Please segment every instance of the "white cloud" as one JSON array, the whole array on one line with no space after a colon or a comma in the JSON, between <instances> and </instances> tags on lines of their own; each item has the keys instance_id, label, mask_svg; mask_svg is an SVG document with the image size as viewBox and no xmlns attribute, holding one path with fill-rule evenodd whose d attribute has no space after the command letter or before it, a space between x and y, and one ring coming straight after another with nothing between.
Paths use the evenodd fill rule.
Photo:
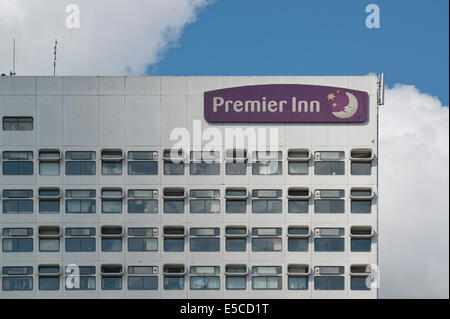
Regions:
<instances>
[{"instance_id":1,"label":"white cloud","mask_svg":"<svg viewBox=\"0 0 450 319\"><path fill-rule=\"evenodd\" d=\"M53 71L53 49L55 38L58 38L57 75L108 75L143 74L147 65L157 62L163 52L177 40L186 24L194 21L199 10L207 4L210 0L169 0L165 1L153 0L41 0L37 1L23 0L0 0L0 73L7 73L11 70L12 60L12 38L16 37L16 75L51 75ZM73 2L80 7L80 29L67 29L65 23L67 15L64 8Z\"/></svg>"},{"instance_id":2,"label":"white cloud","mask_svg":"<svg viewBox=\"0 0 450 319\"><path fill-rule=\"evenodd\" d=\"M380 298L449 298L449 138L449 108L443 106L437 98L420 92L414 86L396 85L391 89L386 89L385 104L380 111L380 166L379 189L380 237L379 252L381 281Z\"/></svg>"}]
</instances>

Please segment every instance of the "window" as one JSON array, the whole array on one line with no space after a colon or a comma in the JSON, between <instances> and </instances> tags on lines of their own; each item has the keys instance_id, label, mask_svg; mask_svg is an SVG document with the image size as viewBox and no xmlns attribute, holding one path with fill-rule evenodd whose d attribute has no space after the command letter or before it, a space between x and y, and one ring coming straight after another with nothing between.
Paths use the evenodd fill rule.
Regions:
<instances>
[{"instance_id":1,"label":"window","mask_svg":"<svg viewBox=\"0 0 450 319\"><path fill-rule=\"evenodd\" d=\"M225 157L226 175L246 175L247 171L247 160L248 162L247 154L247 150L243 149L227 149L225 152Z\"/></svg>"},{"instance_id":2,"label":"window","mask_svg":"<svg viewBox=\"0 0 450 319\"><path fill-rule=\"evenodd\" d=\"M122 150L118 149L104 149L101 151L102 171L102 175L122 175L122 168L123 154Z\"/></svg>"},{"instance_id":3,"label":"window","mask_svg":"<svg viewBox=\"0 0 450 319\"><path fill-rule=\"evenodd\" d=\"M59 150L44 149L40 149L42 150L39 150L39 174L41 175L56 176L60 175L60 165L61 155Z\"/></svg>"},{"instance_id":4,"label":"window","mask_svg":"<svg viewBox=\"0 0 450 319\"><path fill-rule=\"evenodd\" d=\"M101 192L102 203L101 204L102 213L113 214L118 214L122 213L122 204L123 192L121 188L103 188Z\"/></svg>"},{"instance_id":5,"label":"window","mask_svg":"<svg viewBox=\"0 0 450 319\"><path fill-rule=\"evenodd\" d=\"M6 131L29 131L33 130L33 117L29 116L9 117L4 116L6 117L3 117L3 130Z\"/></svg>"},{"instance_id":6,"label":"window","mask_svg":"<svg viewBox=\"0 0 450 319\"><path fill-rule=\"evenodd\" d=\"M103 149L101 153L101 157L100 158L102 161L102 175L122 175L122 168L123 154L122 150L118 149Z\"/></svg>"},{"instance_id":7,"label":"window","mask_svg":"<svg viewBox=\"0 0 450 319\"><path fill-rule=\"evenodd\" d=\"M364 264L360 265L351 265L350 270L350 289L353 290L371 290L371 281L369 275L370 277L371 271L371 266L367 264Z\"/></svg>"},{"instance_id":8,"label":"window","mask_svg":"<svg viewBox=\"0 0 450 319\"><path fill-rule=\"evenodd\" d=\"M217 189L213 190L205 190L195 189L190 191L190 213L197 214L209 214L220 213L220 190Z\"/></svg>"},{"instance_id":9,"label":"window","mask_svg":"<svg viewBox=\"0 0 450 319\"><path fill-rule=\"evenodd\" d=\"M288 239L288 251L307 252L308 250L308 243L310 234L309 227L307 226L289 226L288 229L287 233Z\"/></svg>"},{"instance_id":10,"label":"window","mask_svg":"<svg viewBox=\"0 0 450 319\"><path fill-rule=\"evenodd\" d=\"M315 267L315 272L316 276L314 278L314 290L344 290L345 284L344 276L339 276L344 274L344 267L340 266L323 266L319 267Z\"/></svg>"},{"instance_id":11,"label":"window","mask_svg":"<svg viewBox=\"0 0 450 319\"><path fill-rule=\"evenodd\" d=\"M128 290L158 290L158 266L128 266Z\"/></svg>"},{"instance_id":12,"label":"window","mask_svg":"<svg viewBox=\"0 0 450 319\"><path fill-rule=\"evenodd\" d=\"M33 175L33 151L3 151L3 175Z\"/></svg>"},{"instance_id":13,"label":"window","mask_svg":"<svg viewBox=\"0 0 450 319\"><path fill-rule=\"evenodd\" d=\"M163 189L164 207L164 213L171 214L184 214L184 206L186 194L184 188L180 187L167 187Z\"/></svg>"},{"instance_id":14,"label":"window","mask_svg":"<svg viewBox=\"0 0 450 319\"><path fill-rule=\"evenodd\" d=\"M374 156L373 155L372 149L352 149L350 158L351 164L351 175L371 175L372 161Z\"/></svg>"},{"instance_id":15,"label":"window","mask_svg":"<svg viewBox=\"0 0 450 319\"><path fill-rule=\"evenodd\" d=\"M350 235L351 239L350 243L352 252L371 252L372 237L374 236L373 230L371 226L352 226L350 230Z\"/></svg>"},{"instance_id":16,"label":"window","mask_svg":"<svg viewBox=\"0 0 450 319\"><path fill-rule=\"evenodd\" d=\"M281 198L282 194L282 190L278 189L273 190L269 189L257 189L252 191L252 213L270 213L268 214L276 213L282 213L282 202Z\"/></svg>"},{"instance_id":17,"label":"window","mask_svg":"<svg viewBox=\"0 0 450 319\"><path fill-rule=\"evenodd\" d=\"M2 195L3 193L3 214L33 214L33 190L3 190Z\"/></svg>"},{"instance_id":18,"label":"window","mask_svg":"<svg viewBox=\"0 0 450 319\"><path fill-rule=\"evenodd\" d=\"M290 264L292 265L288 265L288 273L287 271L288 279L288 289L291 290L308 290L309 278L310 270L309 272L309 267L308 265L304 265Z\"/></svg>"},{"instance_id":19,"label":"window","mask_svg":"<svg viewBox=\"0 0 450 319\"><path fill-rule=\"evenodd\" d=\"M163 228L164 244L164 251L167 252L183 252L184 250L185 239L184 239L186 235L184 226L166 226Z\"/></svg>"},{"instance_id":20,"label":"window","mask_svg":"<svg viewBox=\"0 0 450 319\"><path fill-rule=\"evenodd\" d=\"M169 265L164 265L164 290L184 290L184 283L185 273L186 273L184 265L179 265L167 264Z\"/></svg>"},{"instance_id":21,"label":"window","mask_svg":"<svg viewBox=\"0 0 450 319\"><path fill-rule=\"evenodd\" d=\"M282 241L281 237L282 233L282 228L252 228L252 251L261 251L259 252L268 251L282 251Z\"/></svg>"},{"instance_id":22,"label":"window","mask_svg":"<svg viewBox=\"0 0 450 319\"><path fill-rule=\"evenodd\" d=\"M65 169L66 175L96 175L96 161L95 163L96 155L96 151L67 151L65 157L66 158Z\"/></svg>"},{"instance_id":23,"label":"window","mask_svg":"<svg viewBox=\"0 0 450 319\"><path fill-rule=\"evenodd\" d=\"M282 280L281 276L282 266L252 266L252 290L280 290L282 287Z\"/></svg>"},{"instance_id":24,"label":"window","mask_svg":"<svg viewBox=\"0 0 450 319\"><path fill-rule=\"evenodd\" d=\"M345 191L343 190L316 190L315 193L315 202L314 200L315 208L314 206L315 213L336 214L345 213L345 199L344 201Z\"/></svg>"},{"instance_id":25,"label":"window","mask_svg":"<svg viewBox=\"0 0 450 319\"><path fill-rule=\"evenodd\" d=\"M103 264L102 266L101 264L101 284L102 290L121 290L122 288L122 281L123 269L122 265L107 265Z\"/></svg>"},{"instance_id":26,"label":"window","mask_svg":"<svg viewBox=\"0 0 450 319\"><path fill-rule=\"evenodd\" d=\"M358 162L352 161L351 164L351 174L354 175L371 175L371 166L372 166L371 162Z\"/></svg>"},{"instance_id":27,"label":"window","mask_svg":"<svg viewBox=\"0 0 450 319\"><path fill-rule=\"evenodd\" d=\"M38 284L39 286L39 290L44 291L56 291L60 290L60 273L61 273L59 265L38 265L38 272L39 280Z\"/></svg>"},{"instance_id":28,"label":"window","mask_svg":"<svg viewBox=\"0 0 450 319\"><path fill-rule=\"evenodd\" d=\"M252 175L282 175L282 151L256 151L251 155L253 155L252 162Z\"/></svg>"},{"instance_id":29,"label":"window","mask_svg":"<svg viewBox=\"0 0 450 319\"><path fill-rule=\"evenodd\" d=\"M39 164L39 174L42 175L52 175L56 176L60 174L60 163L58 162L46 162L40 161Z\"/></svg>"},{"instance_id":30,"label":"window","mask_svg":"<svg viewBox=\"0 0 450 319\"><path fill-rule=\"evenodd\" d=\"M315 228L315 234L314 245L315 251L322 252L344 252L344 241L345 243L344 234L345 233L344 228Z\"/></svg>"},{"instance_id":31,"label":"window","mask_svg":"<svg viewBox=\"0 0 450 319\"><path fill-rule=\"evenodd\" d=\"M66 192L66 213L96 213L96 190L92 189L91 190L87 189L88 190L82 189L67 189Z\"/></svg>"},{"instance_id":32,"label":"window","mask_svg":"<svg viewBox=\"0 0 450 319\"><path fill-rule=\"evenodd\" d=\"M226 265L225 269L226 281L226 289L229 290L246 290L247 272L248 274L247 266L245 265Z\"/></svg>"},{"instance_id":33,"label":"window","mask_svg":"<svg viewBox=\"0 0 450 319\"><path fill-rule=\"evenodd\" d=\"M220 275L220 270L219 266L190 266L190 290L216 290L220 289L220 280L219 273Z\"/></svg>"},{"instance_id":34,"label":"window","mask_svg":"<svg viewBox=\"0 0 450 319\"><path fill-rule=\"evenodd\" d=\"M96 290L96 266L79 266L76 270L74 266L68 265L65 269L65 276L66 274L65 283L66 290Z\"/></svg>"},{"instance_id":35,"label":"window","mask_svg":"<svg viewBox=\"0 0 450 319\"><path fill-rule=\"evenodd\" d=\"M33 228L3 228L3 252L33 252Z\"/></svg>"},{"instance_id":36,"label":"window","mask_svg":"<svg viewBox=\"0 0 450 319\"><path fill-rule=\"evenodd\" d=\"M309 175L309 161L311 157L310 153L308 149L289 149L288 152L288 175Z\"/></svg>"},{"instance_id":37,"label":"window","mask_svg":"<svg viewBox=\"0 0 450 319\"><path fill-rule=\"evenodd\" d=\"M127 208L129 214L154 214L158 213L158 191L154 189L129 189L128 192L128 210Z\"/></svg>"},{"instance_id":38,"label":"window","mask_svg":"<svg viewBox=\"0 0 450 319\"><path fill-rule=\"evenodd\" d=\"M164 169L164 175L184 175L185 166L184 162L186 158L186 154L185 154L184 150L180 149L176 150L167 149L163 151Z\"/></svg>"},{"instance_id":39,"label":"window","mask_svg":"<svg viewBox=\"0 0 450 319\"><path fill-rule=\"evenodd\" d=\"M4 266L2 269L2 276L3 274L2 283L2 291L29 291L33 290L33 276L32 278L33 271L33 267L29 266Z\"/></svg>"},{"instance_id":40,"label":"window","mask_svg":"<svg viewBox=\"0 0 450 319\"><path fill-rule=\"evenodd\" d=\"M288 213L300 214L304 214L309 212L309 200L311 196L309 188L294 187L290 187L288 190Z\"/></svg>"},{"instance_id":41,"label":"window","mask_svg":"<svg viewBox=\"0 0 450 319\"><path fill-rule=\"evenodd\" d=\"M101 239L102 251L105 252L121 252L122 250L122 241L123 233L122 226L102 226L101 229Z\"/></svg>"},{"instance_id":42,"label":"window","mask_svg":"<svg viewBox=\"0 0 450 319\"><path fill-rule=\"evenodd\" d=\"M38 193L39 201L39 214L60 214L60 204L61 192L59 188L40 188Z\"/></svg>"},{"instance_id":43,"label":"window","mask_svg":"<svg viewBox=\"0 0 450 319\"><path fill-rule=\"evenodd\" d=\"M350 279L351 290L370 290L370 286L368 285L367 284L367 277L362 277L352 276Z\"/></svg>"},{"instance_id":44,"label":"window","mask_svg":"<svg viewBox=\"0 0 450 319\"><path fill-rule=\"evenodd\" d=\"M190 252L216 252L220 251L220 228L190 228Z\"/></svg>"},{"instance_id":45,"label":"window","mask_svg":"<svg viewBox=\"0 0 450 319\"><path fill-rule=\"evenodd\" d=\"M190 156L190 175L220 175L220 152L216 151L191 151Z\"/></svg>"},{"instance_id":46,"label":"window","mask_svg":"<svg viewBox=\"0 0 450 319\"><path fill-rule=\"evenodd\" d=\"M351 201L351 213L358 214L371 214L373 194L371 188L352 188L351 191L350 195Z\"/></svg>"},{"instance_id":47,"label":"window","mask_svg":"<svg viewBox=\"0 0 450 319\"><path fill-rule=\"evenodd\" d=\"M245 252L246 250L246 245L247 241L246 238L248 234L247 233L247 228L244 226L229 226L225 228L226 246L226 251L233 252Z\"/></svg>"},{"instance_id":48,"label":"window","mask_svg":"<svg viewBox=\"0 0 450 319\"><path fill-rule=\"evenodd\" d=\"M324 151L320 152L315 152L315 175L345 175L345 164L344 159L345 157L344 152L332 152Z\"/></svg>"},{"instance_id":49,"label":"window","mask_svg":"<svg viewBox=\"0 0 450 319\"><path fill-rule=\"evenodd\" d=\"M226 203L226 213L235 214L245 214L247 210L247 201L248 193L246 188L227 188L225 193Z\"/></svg>"},{"instance_id":50,"label":"window","mask_svg":"<svg viewBox=\"0 0 450 319\"><path fill-rule=\"evenodd\" d=\"M128 175L158 175L158 152L154 151L129 151L128 154Z\"/></svg>"},{"instance_id":51,"label":"window","mask_svg":"<svg viewBox=\"0 0 450 319\"><path fill-rule=\"evenodd\" d=\"M39 226L39 252L60 252L60 240L61 232L59 226Z\"/></svg>"},{"instance_id":52,"label":"window","mask_svg":"<svg viewBox=\"0 0 450 319\"><path fill-rule=\"evenodd\" d=\"M128 251L133 252L158 251L158 238L156 237L158 234L158 228L128 228Z\"/></svg>"},{"instance_id":53,"label":"window","mask_svg":"<svg viewBox=\"0 0 450 319\"><path fill-rule=\"evenodd\" d=\"M96 248L96 242L95 238L96 232L95 228L65 228L65 248L66 252L95 252Z\"/></svg>"}]
</instances>

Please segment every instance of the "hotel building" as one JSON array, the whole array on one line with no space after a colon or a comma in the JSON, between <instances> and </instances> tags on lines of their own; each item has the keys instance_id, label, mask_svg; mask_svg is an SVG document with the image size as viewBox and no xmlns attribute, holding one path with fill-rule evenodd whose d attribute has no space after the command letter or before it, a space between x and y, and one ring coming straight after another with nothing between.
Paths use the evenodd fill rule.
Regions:
<instances>
[{"instance_id":1,"label":"hotel building","mask_svg":"<svg viewBox=\"0 0 450 319\"><path fill-rule=\"evenodd\" d=\"M376 280L378 257L378 113L380 82L377 76L319 76L105 77L6 77L0 77L0 149L1 159L0 182L0 298L377 298L377 288L369 283ZM257 134L276 132L275 149L245 144L238 148L223 146L210 151L200 147L208 144L209 129L225 138L227 131L236 128ZM174 148L177 129L190 133L190 147ZM204 135L198 146L194 138Z\"/></svg>"}]
</instances>

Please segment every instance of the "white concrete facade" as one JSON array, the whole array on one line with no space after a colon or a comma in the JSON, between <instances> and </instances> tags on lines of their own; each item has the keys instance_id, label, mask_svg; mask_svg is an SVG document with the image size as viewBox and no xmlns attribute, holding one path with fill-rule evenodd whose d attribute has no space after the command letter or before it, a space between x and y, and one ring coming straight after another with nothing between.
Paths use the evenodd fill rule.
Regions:
<instances>
[{"instance_id":1,"label":"white concrete facade","mask_svg":"<svg viewBox=\"0 0 450 319\"><path fill-rule=\"evenodd\" d=\"M0 175L0 200L5 201L4 190L33 190L33 209L31 214L13 214L4 212L4 204L0 208L0 236L3 242L8 236L2 231L6 228L33 228L33 252L12 252L0 251L0 268L11 266L32 266L32 290L10 291L4 289L7 274L0 272L0 298L377 298L377 289L363 290L351 290L351 265L378 264L378 182L378 116L376 76L346 76L330 77L308 76L258 76L168 77L150 76L146 77L0 77L0 117L33 117L33 129L28 131L0 130L0 153L11 151L33 151L33 175ZM216 89L248 85L280 83L322 85L365 91L369 94L369 119L365 123L313 124L306 123L208 124L203 118L203 92ZM201 120L203 128L215 127L222 131L227 127L277 127L279 134L279 149L282 153L282 175L252 175L251 163L247 165L246 175L226 176L224 160L220 164L220 174L213 176L195 176L190 174L188 162L184 168L184 175L170 176L163 173L163 150L174 144L169 138L171 130L176 127L184 127L192 130L193 120ZM220 189L220 212L215 214L190 214L189 209L189 193L191 189ZM94 252L65 252L65 229L71 227L91 227L96 229L96 248ZM282 214L252 214L251 191L255 189L282 189ZM158 214L128 214L127 209L127 193L129 189L157 189ZM96 189L96 212L91 214L69 214L65 212L66 189ZM220 252L190 252L190 227L220 227ZM64 267L70 264L95 267L95 289L75 291L65 289ZM73 176L65 174L66 151L95 151L96 174L88 176ZM127 229L134 227L157 228L158 250L149 252L129 252L127 248ZM282 251L266 252L252 252L252 232L253 227L281 227ZM127 175L128 151L157 151L158 175ZM345 212L337 214L314 213L316 189L344 189ZM128 290L128 266L157 266L158 290ZM337 151L344 152L345 175L315 175L315 151ZM344 252L327 252L315 251L315 229L322 227L344 228ZM220 289L215 290L195 290L190 288L190 266L219 266ZM281 290L252 290L252 266L271 266L281 266ZM344 290L315 290L315 266L344 266ZM164 214L163 209L163 188L176 186L185 188L186 193L184 214ZM225 188L234 186L245 187L249 193L245 214L226 214ZM173 225L184 226L186 231L184 252L165 252L163 248L163 227ZM296 214L288 213L288 191L290 187L308 187L311 194L308 213ZM61 190L60 214L40 214L39 209L39 188L55 187ZM228 252L225 248L225 230L226 226L246 226L248 231L245 252ZM55 176L39 175L39 151L45 149L55 149L61 152L60 174ZM123 226L122 248L120 252L102 252L101 247L101 226ZM311 156L307 175L289 175L287 155L290 149L309 149ZM105 187L122 188L122 214L106 214L101 211L101 190ZM41 226L59 226L61 231L59 252L40 252L38 232ZM183 264L186 270L184 290L165 290L163 269L166 264ZM121 149L124 155L121 175L102 175L101 152L106 149ZM122 288L118 290L102 290L101 266L106 264L119 264L123 266ZM226 290L225 266L231 264L245 265L248 270L245 290ZM39 289L39 265L56 265L61 267L59 290L45 291ZM370 252L351 252L351 228L355 226L369 226L373 231ZM355 149L370 149L373 153L370 175L352 175L350 154ZM308 226L310 232L307 251L288 251L287 231L290 226ZM351 213L351 189L357 188L371 189L373 195L370 214ZM287 270L290 264L309 265L308 288L304 290L289 290Z\"/></svg>"}]
</instances>

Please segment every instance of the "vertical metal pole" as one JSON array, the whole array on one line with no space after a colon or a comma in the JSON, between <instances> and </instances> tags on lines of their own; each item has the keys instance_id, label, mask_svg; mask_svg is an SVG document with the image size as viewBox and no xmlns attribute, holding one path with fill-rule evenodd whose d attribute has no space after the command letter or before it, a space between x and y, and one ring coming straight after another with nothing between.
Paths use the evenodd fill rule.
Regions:
<instances>
[{"instance_id":1,"label":"vertical metal pole","mask_svg":"<svg viewBox=\"0 0 450 319\"><path fill-rule=\"evenodd\" d=\"M15 37L13 40L13 75L15 75Z\"/></svg>"},{"instance_id":2,"label":"vertical metal pole","mask_svg":"<svg viewBox=\"0 0 450 319\"><path fill-rule=\"evenodd\" d=\"M54 69L53 76L57 75L56 74L56 62L57 46L57 39L55 39L54 54L54 65L53 63Z\"/></svg>"}]
</instances>

